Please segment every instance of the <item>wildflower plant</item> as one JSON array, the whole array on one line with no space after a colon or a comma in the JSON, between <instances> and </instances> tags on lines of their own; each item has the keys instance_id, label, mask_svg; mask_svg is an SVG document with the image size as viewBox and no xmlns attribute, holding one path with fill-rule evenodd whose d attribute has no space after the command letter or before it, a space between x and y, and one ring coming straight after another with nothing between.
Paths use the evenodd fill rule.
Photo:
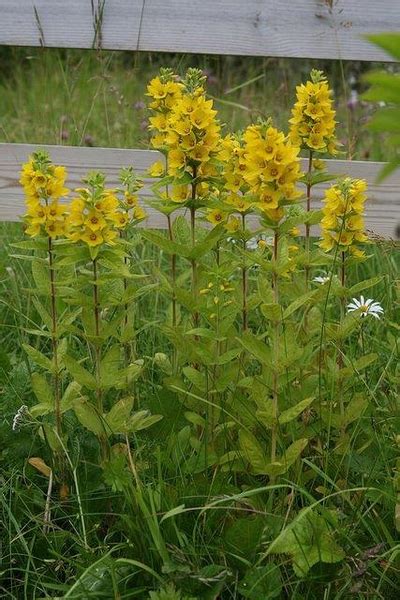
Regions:
<instances>
[{"instance_id":1,"label":"wildflower plant","mask_svg":"<svg viewBox=\"0 0 400 600\"><path fill-rule=\"evenodd\" d=\"M332 91L323 72L313 69L310 74L310 79L304 84L300 84L296 89L296 101L292 110L292 116L289 120L290 128L289 136L293 144L297 145L307 153L307 170L303 180L306 186L306 205L307 217L305 221L306 249L308 254L310 250L309 238L310 234L310 226L319 222L318 213L315 220L311 210L311 201L312 189L314 185L334 179L334 177L326 172L324 162L316 157L318 154L335 156L338 152L338 142L335 134L336 124L335 117L336 113L333 107ZM306 282L308 285L309 271L308 264L306 267Z\"/></svg>"},{"instance_id":2,"label":"wildflower plant","mask_svg":"<svg viewBox=\"0 0 400 600\"><path fill-rule=\"evenodd\" d=\"M27 195L26 233L33 237L19 246L30 252L37 294L36 309L42 323L36 346L25 346L33 367L32 386L39 401L36 406L22 407L13 420L16 429L26 422L40 430L55 456L72 453L86 435L91 441L84 449L124 508L144 517L142 526L128 530L140 548L139 531L148 530L151 541L143 564L175 576L175 584L190 574L190 585L208 583L217 596L231 576L227 567L207 577L186 558L188 534L183 531L179 515L198 509L184 505L212 488L232 490L232 509L219 521L218 511L204 511L200 537L217 532L237 558L234 540L262 520L256 539L264 566L246 555L238 589L245 595L254 583L260 598L266 593L260 581L271 579L280 591L282 570L275 564L276 554L290 557L295 577L302 577L318 562L332 563L332 571L339 572L346 542L338 527L345 501L338 497L348 484L337 479L348 451L355 463L373 438L369 421L356 421L368 412L376 394L363 371L377 360L376 354L366 352L361 326L359 340L353 334L369 314L368 327L380 327L384 308L365 295L381 278L353 282L355 270L366 262L364 222L366 182L343 177L326 190L322 211L310 211L311 186L331 179L315 155L336 153L335 117L329 85L320 72L313 72L308 83L299 87L289 133L276 129L270 119L259 120L241 132L231 133L220 124L202 72L192 68L181 78L166 68L148 84L150 145L161 153L149 172L154 180L150 204L165 216L165 232L136 228L146 216L139 197L143 183L131 168L122 170L117 187L109 188L103 173L90 173L72 195L64 188L65 173L42 154L33 157L21 176ZM157 260L138 261L135 255L138 238L158 249ZM267 532L272 541L264 544L265 524L260 515L265 508L278 518ZM142 474L157 470L157 485L144 485ZM315 244L308 235L312 224L321 226L321 239ZM30 463L43 474L49 473L41 457L31 457ZM144 336L152 339L155 353L141 352ZM136 310L141 297L146 297L145 313L156 315L152 320ZM308 151L309 171L302 173L300 152ZM155 424L143 446L139 432ZM250 518L235 513L244 507L255 514ZM174 535L174 543L166 544L164 533ZM306 242L300 238L302 225L306 225ZM306 208L301 187L306 182ZM58 199L69 194L67 205ZM230 500L224 494L216 504ZM324 505L315 499L323 493Z\"/></svg>"},{"instance_id":3,"label":"wildflower plant","mask_svg":"<svg viewBox=\"0 0 400 600\"><path fill-rule=\"evenodd\" d=\"M25 257L32 260L33 275L37 286L34 304L49 333L38 328L37 335L51 338L52 343L50 359L45 350L26 344L25 349L32 362L45 372L33 371L32 386L39 402L29 410L39 425L55 457L55 472L64 482L68 449L73 431L63 425L63 416L73 412L78 422L98 439L103 469L113 462L113 453L109 440L118 435L130 436L135 431L148 427L158 419L144 410L131 414L134 403L132 384L142 371L142 362L136 357L124 355L124 346L134 338L135 332L127 315L131 298L137 293L137 287L129 285L132 278L129 257L129 243L121 234L129 226L135 226L146 216L136 194L142 185L131 168L121 172L121 189L115 190L106 187L105 176L100 173L90 173L68 203L58 202L60 196L69 192L64 186L66 173L64 168L53 166L47 154L43 152L35 155L23 168L21 180L27 195L26 233L34 239L17 245L21 248L34 251L34 255ZM73 356L77 346L89 348L83 364ZM53 378L53 386L48 385L47 372ZM50 312L44 302L48 297ZM47 252L47 259L42 258L43 252Z\"/></svg>"}]
</instances>

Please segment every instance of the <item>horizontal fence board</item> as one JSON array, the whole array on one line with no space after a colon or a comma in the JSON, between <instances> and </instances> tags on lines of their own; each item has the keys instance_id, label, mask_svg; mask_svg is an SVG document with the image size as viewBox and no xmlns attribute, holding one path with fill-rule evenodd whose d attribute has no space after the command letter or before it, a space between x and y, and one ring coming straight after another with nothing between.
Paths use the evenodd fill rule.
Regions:
<instances>
[{"instance_id":1,"label":"horizontal fence board","mask_svg":"<svg viewBox=\"0 0 400 600\"><path fill-rule=\"evenodd\" d=\"M0 0L0 44L9 45L90 48L99 46L106 49L287 57L334 58L375 61L393 59L362 38L364 34L400 30L400 0L105 0L101 18L95 18L104 0L38 0Z\"/></svg>"},{"instance_id":2,"label":"horizontal fence board","mask_svg":"<svg viewBox=\"0 0 400 600\"><path fill-rule=\"evenodd\" d=\"M103 148L88 148L64 146L45 146L25 144L0 144L0 221L18 221L24 212L24 199L23 192L18 182L21 165L33 151L47 148L54 163L66 165L68 172L68 186L72 189L80 185L82 177L90 170L103 170L107 178L107 184L111 187L118 187L118 174L121 168L132 165L138 174L145 177L146 184L141 194L143 203L151 196L150 181L146 176L147 169L156 160L162 158L158 152L149 150L138 150ZM366 226L368 230L383 237L397 239L400 222L400 169L381 184L375 184L376 178L384 163L356 161L327 160L329 171L339 175L349 174L353 177L366 179L369 185L368 200L366 207ZM146 227L166 228L165 217L148 207L149 218L145 223ZM313 208L318 207L326 185L320 185L313 187ZM305 160L302 168L306 168Z\"/></svg>"}]
</instances>

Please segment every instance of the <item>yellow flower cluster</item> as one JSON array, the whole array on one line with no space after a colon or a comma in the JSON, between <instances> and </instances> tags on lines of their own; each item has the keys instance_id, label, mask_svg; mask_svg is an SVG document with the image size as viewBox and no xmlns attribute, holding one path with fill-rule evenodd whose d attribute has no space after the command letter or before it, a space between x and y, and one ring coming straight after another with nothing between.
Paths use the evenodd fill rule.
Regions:
<instances>
[{"instance_id":1,"label":"yellow flower cluster","mask_svg":"<svg viewBox=\"0 0 400 600\"><path fill-rule=\"evenodd\" d=\"M105 177L100 173L93 173L85 180L89 187L76 189L78 196L73 199L68 207L69 213L67 219L67 237L74 242L84 241L89 247L97 247L104 243L113 245L121 230L125 228L129 221L128 211L122 206L114 190L105 188ZM125 198L132 202L136 201L129 195Z\"/></svg>"},{"instance_id":2,"label":"yellow flower cluster","mask_svg":"<svg viewBox=\"0 0 400 600\"><path fill-rule=\"evenodd\" d=\"M319 245L324 250L328 252L337 246L341 252L349 251L354 257L361 258L364 256L364 252L357 247L357 244L366 242L368 239L364 231L364 207L366 199L366 193L367 185L365 180L358 180L346 178L341 182L332 186L325 193L323 213L324 215L321 222L322 232L322 240Z\"/></svg>"},{"instance_id":3,"label":"yellow flower cluster","mask_svg":"<svg viewBox=\"0 0 400 600\"><path fill-rule=\"evenodd\" d=\"M123 195L120 201L121 208L127 213L129 223L133 221L136 223L146 218L147 214L145 210L139 204L138 192L143 186L143 181L136 176L132 167L122 169L120 176L121 183L124 185Z\"/></svg>"},{"instance_id":4,"label":"yellow flower cluster","mask_svg":"<svg viewBox=\"0 0 400 600\"><path fill-rule=\"evenodd\" d=\"M156 113L150 120L150 128L154 133L151 141L152 145L165 153L167 158L167 173L175 179L168 198L173 201L180 203L186 202L191 196L191 191L189 183L178 181L188 174L191 180L208 177L216 174L215 168L211 163L217 152L220 136L220 127L216 119L217 111L213 109L213 101L207 99L203 84L205 79L197 69L188 69L186 76L181 84L176 82L173 75L169 72L169 81L163 81L162 75L149 83L148 94L154 101L149 105ZM157 161L149 172L154 176L160 176L164 174L164 165ZM207 191L209 186L205 183L196 183L196 196L203 196ZM166 87L170 88L172 84L171 100L166 96L167 102L163 99L158 97Z\"/></svg>"},{"instance_id":5,"label":"yellow flower cluster","mask_svg":"<svg viewBox=\"0 0 400 600\"><path fill-rule=\"evenodd\" d=\"M337 153L336 147L337 143L335 136L335 111L332 107L333 103L331 98L332 92L329 88L328 83L322 72L312 69L309 81L296 87L296 93L297 100L292 111L292 118L288 121L291 125L290 132L290 137L293 143L313 151L324 153L335 154Z\"/></svg>"},{"instance_id":6,"label":"yellow flower cluster","mask_svg":"<svg viewBox=\"0 0 400 600\"><path fill-rule=\"evenodd\" d=\"M221 140L220 149L218 156L222 166L223 190L225 194L224 201L235 209L239 213L246 213L254 204L245 196L249 189L249 185L245 177L247 167L246 158L246 150L242 135L233 135L231 134L226 136Z\"/></svg>"},{"instance_id":7,"label":"yellow flower cluster","mask_svg":"<svg viewBox=\"0 0 400 600\"><path fill-rule=\"evenodd\" d=\"M42 234L52 238L63 235L65 231L65 206L59 203L59 199L70 191L65 187L66 171L65 167L53 165L46 152L41 151L33 154L27 163L23 164L20 181L25 193L27 211L24 218L26 225L25 233L32 237Z\"/></svg>"},{"instance_id":8,"label":"yellow flower cluster","mask_svg":"<svg viewBox=\"0 0 400 600\"><path fill-rule=\"evenodd\" d=\"M289 204L301 195L296 188L296 184L301 176L299 157L299 147L293 145L283 133L266 123L260 123L248 127L244 133L244 162L243 177L255 199L255 205L271 222L278 223L284 215L284 205Z\"/></svg>"}]
</instances>

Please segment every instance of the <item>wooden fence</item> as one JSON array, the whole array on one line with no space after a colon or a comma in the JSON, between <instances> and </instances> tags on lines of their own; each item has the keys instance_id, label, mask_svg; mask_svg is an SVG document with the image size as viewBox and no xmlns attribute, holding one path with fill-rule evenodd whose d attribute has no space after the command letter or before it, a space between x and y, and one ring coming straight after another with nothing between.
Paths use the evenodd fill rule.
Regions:
<instances>
[{"instance_id":1,"label":"wooden fence","mask_svg":"<svg viewBox=\"0 0 400 600\"><path fill-rule=\"evenodd\" d=\"M124 50L198 53L378 61L391 61L390 57L366 40L364 34L400 30L400 0L67 0L0 0L0 44L7 45L113 49ZM400 209L400 172L396 173L379 185L374 182L383 163L329 160L330 172L368 179L370 192L366 218L368 229L386 237L399 237ZM71 185L77 184L86 171L93 168L105 170L112 185L120 168L132 164L142 174L157 157L157 153L146 150L135 150L49 146L53 160L68 167ZM43 146L20 144L0 144L0 221L17 220L23 211L23 195L18 183L20 165L32 151ZM151 212L147 226L164 228L163 218ZM323 185L316 190L315 201L317 206L323 189ZM148 185L143 195L149 194Z\"/></svg>"}]
</instances>

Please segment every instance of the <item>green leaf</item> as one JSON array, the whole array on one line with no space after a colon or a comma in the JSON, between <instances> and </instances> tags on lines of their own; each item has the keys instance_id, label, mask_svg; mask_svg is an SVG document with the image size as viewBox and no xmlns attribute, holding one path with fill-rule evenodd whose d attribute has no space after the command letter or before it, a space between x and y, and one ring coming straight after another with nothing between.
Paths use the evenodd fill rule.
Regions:
<instances>
[{"instance_id":1,"label":"green leaf","mask_svg":"<svg viewBox=\"0 0 400 600\"><path fill-rule=\"evenodd\" d=\"M364 77L363 79L374 86L362 95L363 99L368 101L379 102L383 101L389 103L400 104L400 76L383 71L373 71L368 73Z\"/></svg>"},{"instance_id":2,"label":"green leaf","mask_svg":"<svg viewBox=\"0 0 400 600\"><path fill-rule=\"evenodd\" d=\"M303 509L292 523L285 529L280 534L272 543L268 550L268 554L289 554L292 558L294 571L297 577L304 577L313 565L319 562L330 563L334 563L342 560L345 556L343 550L336 543L324 518L318 514L307 509Z\"/></svg>"},{"instance_id":3,"label":"green leaf","mask_svg":"<svg viewBox=\"0 0 400 600\"><path fill-rule=\"evenodd\" d=\"M265 521L263 517L259 516L251 516L236 519L229 527L224 534L225 545L228 551L234 555L244 558L248 561L253 561L255 557L260 544L263 531L265 527Z\"/></svg>"},{"instance_id":4,"label":"green leaf","mask_svg":"<svg viewBox=\"0 0 400 600\"><path fill-rule=\"evenodd\" d=\"M394 108L382 108L374 114L374 116L367 127L372 131L380 132L384 131L392 133L400 133L400 108Z\"/></svg>"},{"instance_id":5,"label":"green leaf","mask_svg":"<svg viewBox=\"0 0 400 600\"><path fill-rule=\"evenodd\" d=\"M41 352L28 344L24 343L22 345L24 349L33 362L40 366L46 370L52 372L53 370L53 366L52 361Z\"/></svg>"},{"instance_id":6,"label":"green leaf","mask_svg":"<svg viewBox=\"0 0 400 600\"><path fill-rule=\"evenodd\" d=\"M35 250L48 251L48 243L47 239L35 238L36 239L31 238L31 239L13 243L12 242L11 247L21 249L31 250Z\"/></svg>"},{"instance_id":7,"label":"green leaf","mask_svg":"<svg viewBox=\"0 0 400 600\"><path fill-rule=\"evenodd\" d=\"M283 317L285 319L287 318L297 310L306 304L316 295L319 290L313 290L302 295L295 300L284 310Z\"/></svg>"},{"instance_id":8,"label":"green leaf","mask_svg":"<svg viewBox=\"0 0 400 600\"><path fill-rule=\"evenodd\" d=\"M160 521L160 523L185 512L185 506L186 505L182 504L166 512L163 516Z\"/></svg>"},{"instance_id":9,"label":"green leaf","mask_svg":"<svg viewBox=\"0 0 400 600\"><path fill-rule=\"evenodd\" d=\"M95 377L88 371L77 361L68 355L64 356L64 362L65 366L75 380L82 386L87 388L91 390L95 390L97 386Z\"/></svg>"},{"instance_id":10,"label":"green leaf","mask_svg":"<svg viewBox=\"0 0 400 600\"><path fill-rule=\"evenodd\" d=\"M34 297L32 301L41 319L48 329L50 332L52 329L52 318L41 302L40 303L39 299Z\"/></svg>"},{"instance_id":11,"label":"green leaf","mask_svg":"<svg viewBox=\"0 0 400 600\"><path fill-rule=\"evenodd\" d=\"M280 304L276 303L263 303L260 308L263 315L266 319L273 321L280 321L282 317L282 310Z\"/></svg>"},{"instance_id":12,"label":"green leaf","mask_svg":"<svg viewBox=\"0 0 400 600\"><path fill-rule=\"evenodd\" d=\"M144 411L139 411L133 414L128 421L127 426L127 431L132 433L138 431L148 428L157 422L162 419L162 415L150 415L148 410L142 410Z\"/></svg>"},{"instance_id":13,"label":"green leaf","mask_svg":"<svg viewBox=\"0 0 400 600\"><path fill-rule=\"evenodd\" d=\"M176 254L182 256L186 256L188 252L188 248L170 240L164 235L153 230L147 229L142 231L142 237L148 241L152 243L162 250L168 254Z\"/></svg>"},{"instance_id":14,"label":"green leaf","mask_svg":"<svg viewBox=\"0 0 400 600\"><path fill-rule=\"evenodd\" d=\"M182 370L187 379L197 388L203 392L206 388L206 384L205 375L192 367L188 366L183 368Z\"/></svg>"},{"instance_id":15,"label":"green leaf","mask_svg":"<svg viewBox=\"0 0 400 600\"><path fill-rule=\"evenodd\" d=\"M253 566L246 572L243 580L239 583L238 590L242 597L251 600L267 600L279 597L281 597L282 585L280 570L279 566L272 563L270 563L264 566Z\"/></svg>"},{"instance_id":16,"label":"green leaf","mask_svg":"<svg viewBox=\"0 0 400 600\"><path fill-rule=\"evenodd\" d=\"M187 259L197 259L201 257L211 250L217 243L221 239L221 234L224 229L222 225L219 225L211 230L202 241L196 243L194 247L187 254Z\"/></svg>"},{"instance_id":17,"label":"green leaf","mask_svg":"<svg viewBox=\"0 0 400 600\"><path fill-rule=\"evenodd\" d=\"M143 368L141 364L136 363L132 363L125 368L115 373L115 377L113 386L117 389L123 389L137 379L141 373Z\"/></svg>"},{"instance_id":18,"label":"green leaf","mask_svg":"<svg viewBox=\"0 0 400 600\"><path fill-rule=\"evenodd\" d=\"M120 374L119 369L121 362L121 350L119 345L115 344L110 348L102 359L100 365L100 384L103 389L106 389L114 386L118 383Z\"/></svg>"},{"instance_id":19,"label":"green leaf","mask_svg":"<svg viewBox=\"0 0 400 600\"><path fill-rule=\"evenodd\" d=\"M281 475L287 472L291 466L300 456L302 452L308 443L308 439L299 439L292 443L287 449L283 456L277 461L273 463L269 463L264 469L264 473L273 476Z\"/></svg>"},{"instance_id":20,"label":"green leaf","mask_svg":"<svg viewBox=\"0 0 400 600\"><path fill-rule=\"evenodd\" d=\"M380 34L369 34L365 36L368 40L381 48L389 54L396 59L400 61L400 33L382 33Z\"/></svg>"},{"instance_id":21,"label":"green leaf","mask_svg":"<svg viewBox=\"0 0 400 600\"><path fill-rule=\"evenodd\" d=\"M312 225L316 225L319 224L323 216L323 214L322 210L311 210L304 215L303 222L306 224ZM336 176L333 176L334 179L336 179Z\"/></svg>"},{"instance_id":22,"label":"green leaf","mask_svg":"<svg viewBox=\"0 0 400 600\"><path fill-rule=\"evenodd\" d=\"M78 398L73 403L73 409L79 421L84 427L98 436L104 435L106 431L103 425L102 420L93 405L88 402L83 398Z\"/></svg>"},{"instance_id":23,"label":"green leaf","mask_svg":"<svg viewBox=\"0 0 400 600\"><path fill-rule=\"evenodd\" d=\"M75 381L71 381L65 390L60 403L61 412L63 413L73 408L73 404L80 394L81 386Z\"/></svg>"},{"instance_id":24,"label":"green leaf","mask_svg":"<svg viewBox=\"0 0 400 600\"><path fill-rule=\"evenodd\" d=\"M347 290L348 294L352 296L360 292L370 288L376 285L381 282L384 278L384 276L376 276L374 277L360 282L354 285Z\"/></svg>"},{"instance_id":25,"label":"green leaf","mask_svg":"<svg viewBox=\"0 0 400 600\"><path fill-rule=\"evenodd\" d=\"M269 429L273 428L276 424L276 420L274 417L274 408L272 399L267 398L262 401L262 407L256 411L256 416L263 425Z\"/></svg>"},{"instance_id":26,"label":"green leaf","mask_svg":"<svg viewBox=\"0 0 400 600\"><path fill-rule=\"evenodd\" d=\"M105 421L112 433L128 433L127 424L132 410L133 408L134 400L135 399L131 396L120 399L114 406L113 406L105 417Z\"/></svg>"},{"instance_id":27,"label":"green leaf","mask_svg":"<svg viewBox=\"0 0 400 600\"><path fill-rule=\"evenodd\" d=\"M198 427L204 428L206 423L205 419L197 413L189 411L186 411L184 414L185 417L189 422Z\"/></svg>"},{"instance_id":28,"label":"green leaf","mask_svg":"<svg viewBox=\"0 0 400 600\"><path fill-rule=\"evenodd\" d=\"M47 380L43 376L36 372L31 375L32 388L39 402L53 406L53 398L52 389Z\"/></svg>"},{"instance_id":29,"label":"green leaf","mask_svg":"<svg viewBox=\"0 0 400 600\"><path fill-rule=\"evenodd\" d=\"M175 218L172 228L174 240L178 243L185 246L189 246L191 238L190 228L187 220L184 216L180 215Z\"/></svg>"},{"instance_id":30,"label":"green leaf","mask_svg":"<svg viewBox=\"0 0 400 600\"><path fill-rule=\"evenodd\" d=\"M255 474L264 474L267 464L266 456L265 456L263 448L254 435L248 431L242 429L239 433L239 441L240 447L243 453L243 457L250 463Z\"/></svg>"},{"instance_id":31,"label":"green leaf","mask_svg":"<svg viewBox=\"0 0 400 600\"><path fill-rule=\"evenodd\" d=\"M236 338L239 343L251 354L264 365L271 365L271 351L264 342L249 332L244 332L240 338Z\"/></svg>"},{"instance_id":32,"label":"green leaf","mask_svg":"<svg viewBox=\"0 0 400 600\"><path fill-rule=\"evenodd\" d=\"M379 356L375 353L370 353L363 356L358 359L348 366L342 368L339 372L340 377L348 377L366 368L376 361Z\"/></svg>"},{"instance_id":33,"label":"green leaf","mask_svg":"<svg viewBox=\"0 0 400 600\"><path fill-rule=\"evenodd\" d=\"M50 296L50 275L49 268L46 262L40 259L35 259L32 263L32 272L33 278L37 287L40 292Z\"/></svg>"},{"instance_id":34,"label":"green leaf","mask_svg":"<svg viewBox=\"0 0 400 600\"><path fill-rule=\"evenodd\" d=\"M294 406L280 413L278 420L281 425L286 424L292 421L298 417L313 401L315 397L311 397L303 400Z\"/></svg>"}]
</instances>

